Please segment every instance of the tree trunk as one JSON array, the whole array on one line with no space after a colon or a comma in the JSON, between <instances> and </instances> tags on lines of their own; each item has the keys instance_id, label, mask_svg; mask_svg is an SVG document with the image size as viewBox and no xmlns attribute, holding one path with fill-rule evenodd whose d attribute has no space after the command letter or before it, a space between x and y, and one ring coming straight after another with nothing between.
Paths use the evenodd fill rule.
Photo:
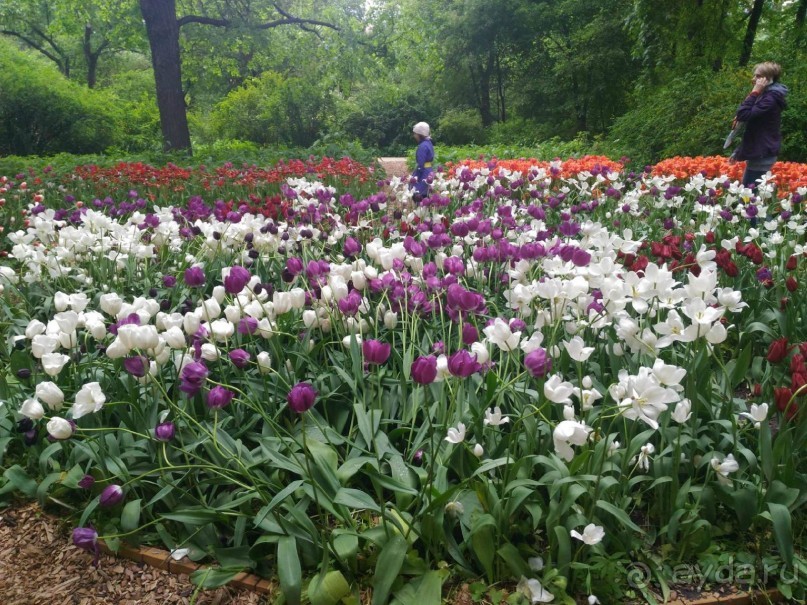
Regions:
<instances>
[{"instance_id":1,"label":"tree trunk","mask_svg":"<svg viewBox=\"0 0 807 605\"><path fill-rule=\"evenodd\" d=\"M755 0L751 11L739 61L739 67L746 67L749 63L756 34L757 28L759 24L765 0Z\"/></svg>"},{"instance_id":2,"label":"tree trunk","mask_svg":"<svg viewBox=\"0 0 807 605\"><path fill-rule=\"evenodd\" d=\"M191 154L191 145L187 119L185 101L181 82L181 65L179 39L179 24L176 16L176 0L140 0L140 7L145 23L151 51L155 79L157 100L163 138L164 151L184 150Z\"/></svg>"},{"instance_id":3,"label":"tree trunk","mask_svg":"<svg viewBox=\"0 0 807 605\"><path fill-rule=\"evenodd\" d=\"M491 76L494 66L495 57L493 48L491 46L485 66L480 71L479 91L480 99L480 113L483 126L488 127L493 123L493 119L491 107L491 95L490 90L491 80Z\"/></svg>"},{"instance_id":4,"label":"tree trunk","mask_svg":"<svg viewBox=\"0 0 807 605\"><path fill-rule=\"evenodd\" d=\"M797 8L795 24L796 22L796 28L795 35L796 43L799 47L803 43L804 35L804 31L805 17L807 17L807 0L800 0Z\"/></svg>"},{"instance_id":5,"label":"tree trunk","mask_svg":"<svg viewBox=\"0 0 807 605\"><path fill-rule=\"evenodd\" d=\"M83 46L83 50L87 67L87 84L88 88L94 88L97 80L97 66L100 53L93 53L91 46L91 42L92 28L90 24L86 24L85 28Z\"/></svg>"}]
</instances>

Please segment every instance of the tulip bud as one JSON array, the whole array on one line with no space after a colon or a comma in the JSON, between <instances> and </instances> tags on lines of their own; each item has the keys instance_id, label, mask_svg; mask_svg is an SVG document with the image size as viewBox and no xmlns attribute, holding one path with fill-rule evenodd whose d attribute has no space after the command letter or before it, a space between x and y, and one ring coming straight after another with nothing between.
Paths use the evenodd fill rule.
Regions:
<instances>
[{"instance_id":1,"label":"tulip bud","mask_svg":"<svg viewBox=\"0 0 807 605\"><path fill-rule=\"evenodd\" d=\"M299 414L303 413L311 408L315 403L317 395L317 391L309 383L303 382L294 385L288 394L287 401L290 409Z\"/></svg>"},{"instance_id":2,"label":"tulip bud","mask_svg":"<svg viewBox=\"0 0 807 605\"><path fill-rule=\"evenodd\" d=\"M91 489L94 485L95 479L92 475L86 474L77 483L79 488L87 490Z\"/></svg>"},{"instance_id":3,"label":"tulip bud","mask_svg":"<svg viewBox=\"0 0 807 605\"><path fill-rule=\"evenodd\" d=\"M112 484L103 489L99 498L99 505L102 507L112 507L120 503L123 499L124 495L122 487L116 484Z\"/></svg>"},{"instance_id":4,"label":"tulip bud","mask_svg":"<svg viewBox=\"0 0 807 605\"><path fill-rule=\"evenodd\" d=\"M176 427L174 423L169 421L158 424L155 428L155 438L159 441L166 442L170 441L174 438L176 431Z\"/></svg>"}]
</instances>

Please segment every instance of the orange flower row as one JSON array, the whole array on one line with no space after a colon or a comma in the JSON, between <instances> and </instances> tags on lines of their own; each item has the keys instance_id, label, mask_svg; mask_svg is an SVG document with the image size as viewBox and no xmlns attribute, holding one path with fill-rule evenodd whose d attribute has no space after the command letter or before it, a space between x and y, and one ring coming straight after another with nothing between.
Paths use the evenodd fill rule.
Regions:
<instances>
[{"instance_id":1,"label":"orange flower row","mask_svg":"<svg viewBox=\"0 0 807 605\"><path fill-rule=\"evenodd\" d=\"M745 162L730 164L728 158L720 156L710 156L682 157L679 156L663 160L652 167L652 175L672 175L679 179L688 179L695 175L700 174L707 178L717 178L721 176L725 176L732 180L741 180L745 167ZM772 168L773 176L781 197L786 197L790 192L794 192L800 187L807 187L807 165L793 162L776 162Z\"/></svg>"}]
</instances>

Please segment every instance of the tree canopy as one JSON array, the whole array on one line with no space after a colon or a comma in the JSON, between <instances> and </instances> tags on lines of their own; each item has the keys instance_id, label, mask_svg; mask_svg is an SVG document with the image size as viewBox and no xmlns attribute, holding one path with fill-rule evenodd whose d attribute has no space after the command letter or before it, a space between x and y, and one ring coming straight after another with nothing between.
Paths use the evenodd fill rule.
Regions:
<instances>
[{"instance_id":1,"label":"tree canopy","mask_svg":"<svg viewBox=\"0 0 807 605\"><path fill-rule=\"evenodd\" d=\"M638 110L660 90L678 90L676 83L703 72L707 89L715 82L735 82L755 61L778 60L790 75L800 81L805 52L804 22L807 0L689 0L661 3L651 0L141 0L137 4L98 0L34 0L23 2L0 0L0 30L10 42L53 63L65 77L91 88L100 85L122 94L122 80L150 70L154 92L137 91L137 98L123 100L157 105L165 149L190 149L192 139L245 138L264 144L305 145L323 136L358 140L365 145L392 148L405 144L409 121L423 119L432 122L439 136L441 122L448 137L474 139L494 136L516 124L533 139L608 135L618 121Z\"/></svg>"}]
</instances>

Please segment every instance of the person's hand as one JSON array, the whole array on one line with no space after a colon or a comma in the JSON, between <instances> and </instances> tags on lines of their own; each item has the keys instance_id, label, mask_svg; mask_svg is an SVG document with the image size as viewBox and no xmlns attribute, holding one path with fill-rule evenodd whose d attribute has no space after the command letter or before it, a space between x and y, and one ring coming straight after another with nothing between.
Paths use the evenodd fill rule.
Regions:
<instances>
[{"instance_id":1,"label":"person's hand","mask_svg":"<svg viewBox=\"0 0 807 605\"><path fill-rule=\"evenodd\" d=\"M769 83L768 79L764 77L759 77L755 79L755 83L753 88L752 93L761 93Z\"/></svg>"}]
</instances>

